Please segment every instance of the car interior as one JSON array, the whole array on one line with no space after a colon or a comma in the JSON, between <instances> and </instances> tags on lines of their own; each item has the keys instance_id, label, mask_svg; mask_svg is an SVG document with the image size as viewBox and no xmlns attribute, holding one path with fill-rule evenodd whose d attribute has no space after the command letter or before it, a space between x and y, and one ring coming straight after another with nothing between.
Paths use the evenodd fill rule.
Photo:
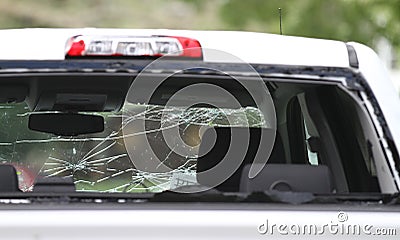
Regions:
<instances>
[{"instance_id":1,"label":"car interior","mask_svg":"<svg viewBox=\"0 0 400 240\"><path fill-rule=\"evenodd\" d=\"M342 90L335 86L309 84L275 83L275 88L272 93L277 113L278 126L273 150L265 167L255 178L249 179L248 173L258 147L260 132L268 129L256 128L250 128L250 142L247 154L239 168L224 182L215 187L222 191L258 191L277 190L322 193L376 192L380 192L380 188L374 167L373 160L368 157L368 141L364 136L363 130L359 123L359 116L355 113L356 103ZM197 171L201 172L216 166L228 149L231 129L223 128L216 128L217 140L213 149L199 158L197 164ZM205 175L197 178L200 184L212 185L213 175ZM208 134L203 134L202 144L207 141Z\"/></svg>"},{"instance_id":2,"label":"car interior","mask_svg":"<svg viewBox=\"0 0 400 240\"><path fill-rule=\"evenodd\" d=\"M121 124L125 122L120 107L125 104L123 99L128 89L130 78L123 76L115 78L97 76L103 83L94 88L96 76L89 76L87 84L79 85L81 77L52 76L61 82L60 86L50 82L52 77L21 78L20 83L31 82L27 90L25 86L14 91L21 101L21 89L29 93L25 102L1 104L13 108L20 107L18 131L33 131L28 128L29 115L34 111L57 114L61 112L98 114L104 117L104 130L99 133L91 133L80 136L78 132L66 134L75 135L62 138L63 132L61 123L55 137L49 133L38 133L42 140L36 142L45 146L36 149L40 154L34 154L32 149L21 159L17 159L15 152L23 144L25 148L29 140L20 141L17 136L24 136L24 133L6 133L1 141L0 150L2 161L0 168L2 178L0 192L20 191L15 180L21 166L26 165L26 169L33 172L32 188L27 188L23 191L31 191L35 189L34 182L44 178L72 177L74 183L93 187L86 189L77 187L77 190L107 192L106 188L96 189L101 183L115 181L126 181L118 187L109 187L115 192L145 192L160 191L152 186L164 184L163 190L169 189L164 183L171 179L170 175L160 180L161 173L146 173L145 169L136 170L127 149L136 147L136 152L141 152L143 163L149 159L143 153L148 149L141 149L140 141L149 140L156 155L169 158L168 166L174 169L182 169L195 176L196 182L186 182L212 187L223 192L287 191L326 194L362 192L382 192L383 180L378 180L376 161L384 162L383 153L368 138L368 134L376 134L372 124L360 124L370 121L361 106L356 100L357 94L344 89L334 82L328 83L304 81L292 79L266 79L265 83L271 95L276 115L276 131L262 126L236 126L220 124L210 125L200 135L199 130L204 123L191 122L178 125L183 137L188 128L199 140L195 147L197 159L185 158L173 152L163 136L157 132L149 131L134 141L124 140ZM235 82L223 81L216 77L199 78L183 76L171 81L165 81L146 104L162 107L174 92L198 81L217 84L232 93L242 107L256 107L250 96ZM228 152L233 132L240 134L249 133L249 143L243 158L234 153L229 155L229 161L222 161ZM258 166L262 169L255 178L248 178L251 165L261 164L254 160L258 151L263 152L266 163ZM76 152L79 145L83 161L70 163L66 151ZM160 121L150 116L146 118L146 129L162 128ZM260 144L261 134L268 136L273 147L270 155L266 145ZM93 155L104 155L103 160L91 160L87 157ZM220 163L221 172L207 171L214 168ZM74 88L68 87L69 80L81 87ZM138 183L131 180L141 174L142 180ZM7 121L3 121L2 131L7 131ZM30 164L37 158L41 158L37 166ZM154 181L145 178L152 174L157 176ZM103 146L109 139L115 139L114 143ZM38 122L55 121L49 117ZM140 98L131 100L128 95L129 102L139 102ZM43 136L49 137L52 141L43 141ZM112 86L111 79L119 84ZM202 108L214 108L202 104ZM1 114L9 114L6 108ZM90 142L100 140L99 144ZM22 182L20 173L17 178ZM56 154L53 148L59 148ZM60 138L69 140L61 142ZM186 165L189 159L192 164ZM228 177L223 175L229 171Z\"/></svg>"}]
</instances>

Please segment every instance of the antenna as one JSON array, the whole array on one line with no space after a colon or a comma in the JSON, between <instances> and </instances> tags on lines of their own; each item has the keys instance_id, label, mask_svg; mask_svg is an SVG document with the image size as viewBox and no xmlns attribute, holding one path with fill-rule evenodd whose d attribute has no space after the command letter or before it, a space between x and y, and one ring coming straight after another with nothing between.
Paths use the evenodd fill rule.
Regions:
<instances>
[{"instance_id":1,"label":"antenna","mask_svg":"<svg viewBox=\"0 0 400 240\"><path fill-rule=\"evenodd\" d=\"M280 35L282 35L282 9L280 8L278 8L279 14L279 19L280 31Z\"/></svg>"}]
</instances>

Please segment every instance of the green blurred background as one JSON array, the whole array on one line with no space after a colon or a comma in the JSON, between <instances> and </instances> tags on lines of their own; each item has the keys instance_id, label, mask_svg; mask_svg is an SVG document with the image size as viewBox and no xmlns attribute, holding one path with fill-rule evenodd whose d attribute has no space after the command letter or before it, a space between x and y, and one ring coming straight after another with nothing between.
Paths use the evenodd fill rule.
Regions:
<instances>
[{"instance_id":1,"label":"green blurred background","mask_svg":"<svg viewBox=\"0 0 400 240\"><path fill-rule=\"evenodd\" d=\"M0 0L0 28L43 27L105 27L128 28L152 28L242 30L275 33L279 33L279 19L278 8L282 8L283 34L334 39L348 41L357 41L368 45L376 50L388 68L392 70L392 77L397 78L400 65L397 60L400 56L400 0L202 0L105 0Z\"/></svg>"}]
</instances>

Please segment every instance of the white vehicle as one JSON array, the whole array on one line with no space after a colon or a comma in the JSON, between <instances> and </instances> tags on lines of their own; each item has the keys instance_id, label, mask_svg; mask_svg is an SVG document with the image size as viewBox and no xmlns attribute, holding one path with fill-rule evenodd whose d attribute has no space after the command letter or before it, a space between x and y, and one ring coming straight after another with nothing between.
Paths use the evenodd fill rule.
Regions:
<instances>
[{"instance_id":1,"label":"white vehicle","mask_svg":"<svg viewBox=\"0 0 400 240\"><path fill-rule=\"evenodd\" d=\"M396 91L378 57L369 47L356 43L247 32L109 29L14 29L0 31L0 193L0 239L201 239L332 238L367 238L397 239L400 232L399 179L400 157L400 104Z\"/></svg>"}]
</instances>

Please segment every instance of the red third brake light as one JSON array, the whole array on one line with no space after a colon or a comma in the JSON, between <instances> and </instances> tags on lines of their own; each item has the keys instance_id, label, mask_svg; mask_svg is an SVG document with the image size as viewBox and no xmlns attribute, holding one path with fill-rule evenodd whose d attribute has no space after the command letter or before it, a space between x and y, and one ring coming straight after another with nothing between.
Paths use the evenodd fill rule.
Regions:
<instances>
[{"instance_id":1,"label":"red third brake light","mask_svg":"<svg viewBox=\"0 0 400 240\"><path fill-rule=\"evenodd\" d=\"M81 41L72 42L69 50L67 54L67 55L74 56L81 56L85 49L85 44L83 40L79 40Z\"/></svg>"},{"instance_id":2,"label":"red third brake light","mask_svg":"<svg viewBox=\"0 0 400 240\"><path fill-rule=\"evenodd\" d=\"M202 58L202 52L200 43L194 39L184 37L170 36L161 36L139 37L121 36L123 37L115 36L78 36L70 38L67 44L66 51L66 56L72 57L87 56L130 56L134 57L136 56L140 57L141 56L158 57L166 55L171 56L195 58Z\"/></svg>"},{"instance_id":3,"label":"red third brake light","mask_svg":"<svg viewBox=\"0 0 400 240\"><path fill-rule=\"evenodd\" d=\"M200 58L201 56L202 58L202 53L200 43L196 40L190 38L180 37L173 37L176 38L180 42L183 48L183 56Z\"/></svg>"}]
</instances>

